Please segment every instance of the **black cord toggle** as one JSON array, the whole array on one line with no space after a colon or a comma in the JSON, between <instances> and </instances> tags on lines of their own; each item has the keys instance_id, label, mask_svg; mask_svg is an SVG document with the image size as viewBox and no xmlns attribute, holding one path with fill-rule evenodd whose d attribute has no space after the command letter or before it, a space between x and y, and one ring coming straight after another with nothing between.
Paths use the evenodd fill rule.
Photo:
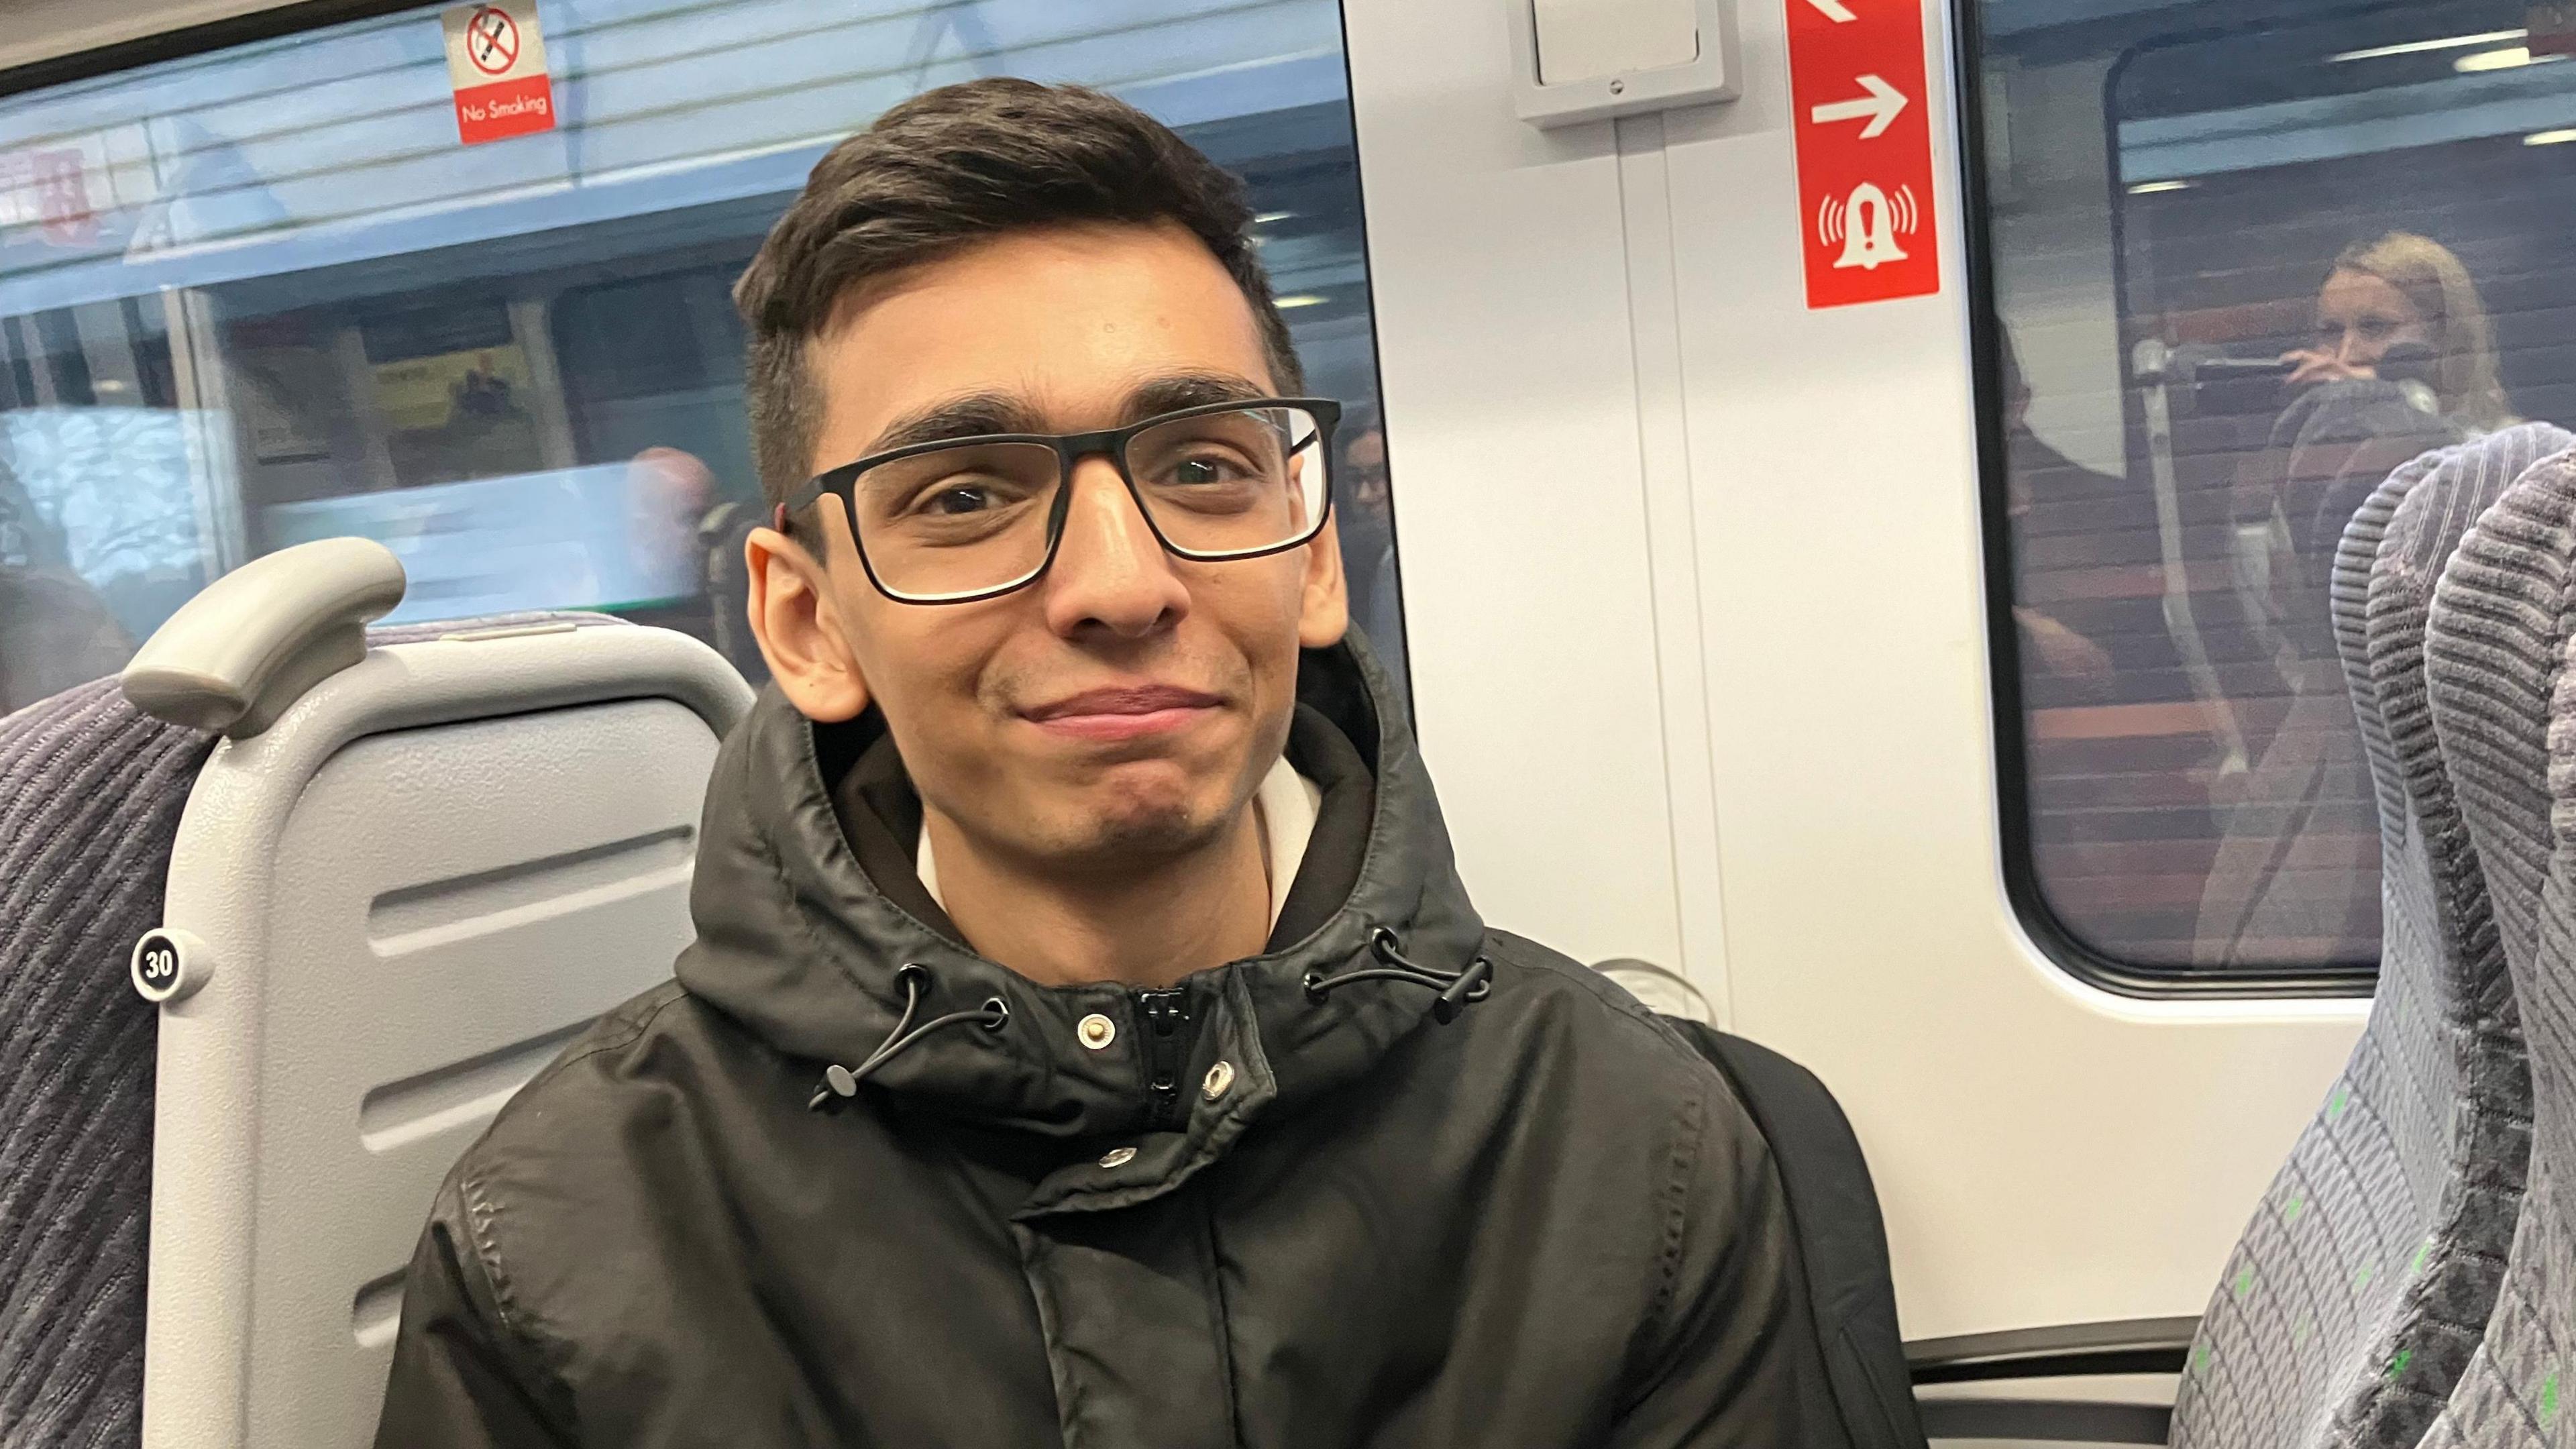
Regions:
<instances>
[{"instance_id":1,"label":"black cord toggle","mask_svg":"<svg viewBox=\"0 0 2576 1449\"><path fill-rule=\"evenodd\" d=\"M1363 968L1329 976L1318 970L1308 971L1303 984L1310 1000L1320 1002L1328 993L1343 986L1367 980L1403 981L1435 989L1439 993L1432 1004L1432 1016L1443 1025L1455 1020L1467 1004L1483 1000L1490 992L1493 967L1489 958L1479 954L1462 970L1453 972L1415 962L1402 954L1397 935L1382 925L1372 930L1370 946L1382 966Z\"/></svg>"},{"instance_id":2,"label":"black cord toggle","mask_svg":"<svg viewBox=\"0 0 2576 1449\"><path fill-rule=\"evenodd\" d=\"M814 1111L834 1109L857 1094L858 1086L888 1062L934 1032L963 1023L976 1022L989 1031L998 1031L1008 1024L1010 1013L1007 1002L999 996L988 998L979 1008L945 1014L913 1027L911 1023L922 1001L934 983L929 968L918 963L906 963L896 973L906 992L905 1006L896 1024L879 1046L855 1068L837 1064L828 1065L807 1106Z\"/></svg>"}]
</instances>

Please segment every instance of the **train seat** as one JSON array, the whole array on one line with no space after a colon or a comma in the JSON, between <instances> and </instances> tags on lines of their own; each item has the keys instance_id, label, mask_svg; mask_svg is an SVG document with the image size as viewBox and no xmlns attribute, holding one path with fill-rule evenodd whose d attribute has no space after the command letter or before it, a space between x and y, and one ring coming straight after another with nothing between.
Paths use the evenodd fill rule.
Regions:
<instances>
[{"instance_id":1,"label":"train seat","mask_svg":"<svg viewBox=\"0 0 2576 1449\"><path fill-rule=\"evenodd\" d=\"M2480 858L2464 829L2427 704L2425 633L2436 581L2467 526L2533 463L2576 440L2555 429L2532 425L2432 453L2398 469L2354 513L2337 552L2331 596L2335 633L2378 804L2384 931L2379 987L2362 1040L2250 1222L2203 1317L2176 1394L2171 1443L2205 1449L2339 1444L2414 1445L2435 1419L2486 1329L2522 1198L2530 1091L2505 955L2494 930Z\"/></svg>"},{"instance_id":2,"label":"train seat","mask_svg":"<svg viewBox=\"0 0 2576 1449\"><path fill-rule=\"evenodd\" d=\"M12 1445L355 1449L371 1437L399 1311L401 1275L438 1180L501 1104L588 1020L662 977L689 933L685 899L705 778L721 734L750 702L741 678L695 640L594 616L532 616L363 631L402 597L400 564L374 543L333 539L258 559L198 595L145 644L120 681L87 685L0 724L0 1198L0 1436Z\"/></svg>"},{"instance_id":3,"label":"train seat","mask_svg":"<svg viewBox=\"0 0 2576 1449\"><path fill-rule=\"evenodd\" d=\"M1898 1321L1884 1222L1862 1149L1848 1119L1823 1083L1800 1065L1768 1048L1694 1020L1677 1019L1672 1023L1729 1081L1771 1146L1789 1212L1807 1321L1815 1337L1819 1359L1801 1379L1801 1444L1816 1449L1926 1449L1926 1433L1913 1393Z\"/></svg>"},{"instance_id":4,"label":"train seat","mask_svg":"<svg viewBox=\"0 0 2576 1449\"><path fill-rule=\"evenodd\" d=\"M2467 535L2437 590L2429 648L2433 716L2466 824L2492 884L2496 931L2502 938L2529 1047L2533 1104L2528 1189L2488 1331L2425 1444L2491 1449L2576 1442L2564 1395L2576 1389L2568 1353L2576 1347L2576 1214L2570 1211L2576 1171L2576 828L2576 671L2567 667L2576 639L2576 450L2543 461L2524 475Z\"/></svg>"},{"instance_id":5,"label":"train seat","mask_svg":"<svg viewBox=\"0 0 2576 1449\"><path fill-rule=\"evenodd\" d=\"M128 704L110 677L43 700L0 720L0 1418L10 1442L42 1446L134 1445L140 1428L156 1019L126 979L126 952L159 921L170 853L188 789L217 737L155 721Z\"/></svg>"},{"instance_id":6,"label":"train seat","mask_svg":"<svg viewBox=\"0 0 2576 1449\"><path fill-rule=\"evenodd\" d=\"M1862 1146L1831 1090L1804 1067L1758 1043L1717 1030L1707 998L1683 976L1646 960L1619 958L1595 963L1595 969L1659 1015L1726 1078L1768 1143L1783 1187L1805 1311L1819 1353L1800 1380L1802 1443L1808 1449L1923 1449L1927 1441L1899 1328L1884 1220Z\"/></svg>"}]
</instances>

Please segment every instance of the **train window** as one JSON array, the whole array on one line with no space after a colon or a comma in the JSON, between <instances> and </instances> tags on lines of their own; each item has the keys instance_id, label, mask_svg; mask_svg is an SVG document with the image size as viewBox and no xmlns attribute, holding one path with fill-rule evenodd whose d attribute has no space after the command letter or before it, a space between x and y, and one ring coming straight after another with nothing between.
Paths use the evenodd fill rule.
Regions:
<instances>
[{"instance_id":1,"label":"train window","mask_svg":"<svg viewBox=\"0 0 2576 1449\"><path fill-rule=\"evenodd\" d=\"M2509 0L2416 0L2412 3L1975 0L1976 165L1992 324L1984 339L1989 514L2008 852L2017 905L2068 960L2135 988L2327 988L2365 984L2379 950L2377 846L2369 777L2330 626L2328 573L2344 521L2390 470L2426 450L2527 418L2576 423L2576 271L2565 266L2576 188L2576 7Z\"/></svg>"},{"instance_id":2,"label":"train window","mask_svg":"<svg viewBox=\"0 0 2576 1449\"><path fill-rule=\"evenodd\" d=\"M395 548L412 577L402 619L553 608L600 609L697 633L757 677L758 658L741 624L740 536L760 515L743 405L742 336L728 288L824 148L911 93L1000 72L1098 84L1160 117L1249 183L1262 251L1315 391L1346 403L1341 531L1358 618L1402 678L1402 631L1347 85L1334 0L1264 0L1215 8L1174 0L1069 7L1046 0L919 0L826 13L790 0L595 0L541 8L558 128L463 146L434 7L243 42L13 96L0 115L0 713L121 666L134 646L204 583L256 555L319 536L366 534Z\"/></svg>"}]
</instances>

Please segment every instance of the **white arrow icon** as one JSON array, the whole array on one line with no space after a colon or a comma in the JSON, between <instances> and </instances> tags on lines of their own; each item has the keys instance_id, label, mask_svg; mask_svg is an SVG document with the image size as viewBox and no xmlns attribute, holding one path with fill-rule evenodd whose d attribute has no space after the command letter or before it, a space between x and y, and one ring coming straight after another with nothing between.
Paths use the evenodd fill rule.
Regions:
<instances>
[{"instance_id":1,"label":"white arrow icon","mask_svg":"<svg viewBox=\"0 0 2576 1449\"><path fill-rule=\"evenodd\" d=\"M1854 23L1857 19L1857 15L1839 0L1806 0L1810 5L1828 18L1839 24Z\"/></svg>"},{"instance_id":2,"label":"white arrow icon","mask_svg":"<svg viewBox=\"0 0 2576 1449\"><path fill-rule=\"evenodd\" d=\"M1885 133L1910 102L1906 96L1874 73L1858 76L1858 83L1871 94L1865 98L1816 106L1812 113L1813 122L1822 125L1867 118L1869 123L1860 133L1861 140L1873 139Z\"/></svg>"}]
</instances>

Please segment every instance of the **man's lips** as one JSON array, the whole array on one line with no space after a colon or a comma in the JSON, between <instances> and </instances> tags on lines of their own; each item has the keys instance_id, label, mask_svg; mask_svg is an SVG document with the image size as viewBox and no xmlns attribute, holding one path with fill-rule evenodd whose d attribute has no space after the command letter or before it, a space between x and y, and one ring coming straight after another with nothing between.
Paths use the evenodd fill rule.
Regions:
<instances>
[{"instance_id":1,"label":"man's lips","mask_svg":"<svg viewBox=\"0 0 2576 1449\"><path fill-rule=\"evenodd\" d=\"M1061 736L1096 741L1126 740L1185 727L1222 703L1218 696L1175 686L1157 684L1098 688L1021 711L1023 717L1040 728Z\"/></svg>"}]
</instances>

